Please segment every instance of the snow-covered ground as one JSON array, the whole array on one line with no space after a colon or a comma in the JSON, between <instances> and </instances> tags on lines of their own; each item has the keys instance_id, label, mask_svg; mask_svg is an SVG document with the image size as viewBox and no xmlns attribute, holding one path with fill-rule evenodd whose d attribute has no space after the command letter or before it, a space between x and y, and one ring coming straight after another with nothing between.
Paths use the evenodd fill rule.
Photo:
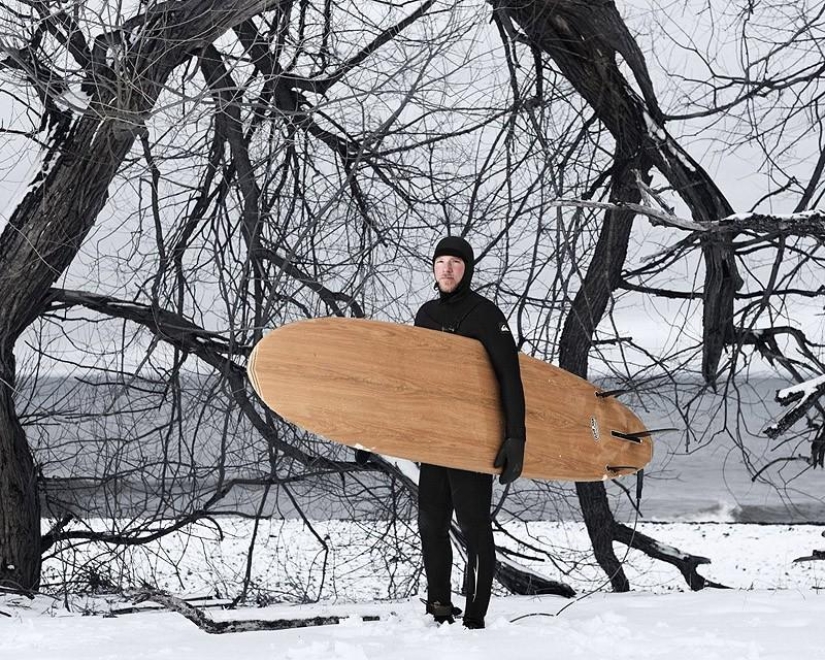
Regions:
<instances>
[{"instance_id":1,"label":"snow-covered ground","mask_svg":"<svg viewBox=\"0 0 825 660\"><path fill-rule=\"evenodd\" d=\"M566 560L557 567L538 561L532 567L577 589L578 598L495 596L483 631L466 631L459 625L437 627L428 620L417 597L387 600L388 580L418 582L415 570L372 555L369 524L348 522L317 523L315 530L327 547L319 554L319 540L298 521L273 521L260 530L253 568L256 589L270 597L321 599L311 604L282 603L234 610L206 609L214 620L303 618L322 615L346 617L339 625L289 630L209 635L178 613L145 608L128 614L129 601L113 596L63 598L0 596L0 657L4 660L101 660L105 658L250 659L274 657L289 660L388 658L394 659L479 658L641 658L750 660L823 658L818 624L825 616L825 562L792 563L794 558L825 546L821 526L711 523L639 524L638 530L687 552L708 557L712 563L699 569L706 577L734 588L687 593L677 571L617 545L634 592L611 594L588 555L586 534L579 523L514 523L509 531L533 542L546 542ZM250 522L224 523L224 540L215 542L201 529L196 544L189 537L185 561L176 561L187 537L169 539L151 552L139 551L130 557L135 573L180 596L220 596L214 585L233 581L244 572ZM364 615L381 617L378 621L362 621Z\"/></svg>"},{"instance_id":2,"label":"snow-covered ground","mask_svg":"<svg viewBox=\"0 0 825 660\"><path fill-rule=\"evenodd\" d=\"M655 595L648 593L596 594L557 614L564 604L558 597L497 599L487 630L468 631L457 625L436 627L421 614L420 604L413 602L359 606L270 607L263 610L214 613L214 618L279 618L325 613L380 613L386 620L365 623L354 619L338 625L292 630L209 635L175 613L155 612L109 618L68 615L57 607L48 613L12 611L12 618L0 623L0 653L5 660L83 660L161 658L212 660L274 658L285 660L438 659L520 659L587 658L700 660L812 660L822 657L820 621L825 613L825 598L813 591L725 591Z\"/></svg>"}]
</instances>

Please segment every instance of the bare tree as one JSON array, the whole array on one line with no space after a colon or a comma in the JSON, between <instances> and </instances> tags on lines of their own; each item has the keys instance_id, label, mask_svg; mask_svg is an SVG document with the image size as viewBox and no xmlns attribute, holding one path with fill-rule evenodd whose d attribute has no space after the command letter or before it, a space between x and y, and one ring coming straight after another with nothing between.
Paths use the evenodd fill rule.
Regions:
<instances>
[{"instance_id":1,"label":"bare tree","mask_svg":"<svg viewBox=\"0 0 825 660\"><path fill-rule=\"evenodd\" d=\"M294 255L301 240L309 251L323 231L344 239L348 220L354 213L361 250L355 272L368 269L374 233L357 173L366 154L374 150L407 102L404 91L388 91L386 106L394 110L381 124L365 116L358 142L341 130L333 107L310 114L306 93L323 98L337 82L434 5L425 1L407 15L399 11L377 23L358 10L338 12L343 24L358 25L360 38L342 48L333 47L332 4L293 6L292 2L194 2L153 4L132 16L114 16L84 4L52 11L46 2L4 5L4 65L21 85L23 98L31 90L40 103L41 120L33 131L49 132L42 173L8 220L0 240L3 301L0 350L2 404L0 488L3 503L0 518L0 585L28 589L37 588L40 563L38 476L14 403L18 391L14 350L20 337L42 313L74 305L83 295L51 288L71 265L102 210L106 208L112 182L147 172L137 194L148 193L148 202L141 206L130 253L119 252L114 260L137 265L142 259L144 226L160 259L157 271L139 284L115 316L135 320L146 312L154 337L149 340L148 357L166 340L174 347L165 390L173 400L180 385L177 374L192 348L186 341L202 344L197 352L242 394L241 374L230 358L244 353L282 305L302 304L292 297L295 288L308 287L333 306L358 306L357 299L319 285L319 272L305 272ZM226 308L207 319L230 331L229 339L178 318L210 317L209 306L187 273L225 292ZM178 169L173 182L162 171L202 154L204 167ZM299 184L322 189L309 201L282 186ZM269 220L282 215L303 219L296 230ZM274 154L279 160L260 185L252 171L271 165ZM256 304L235 305L229 291L251 295ZM299 160L297 144L320 153L314 161ZM267 156L253 150L256 141L266 146L277 135L278 141ZM274 425L255 414L267 436L278 437ZM344 210L339 225L327 225L325 218L336 209ZM221 246L238 250L237 261L227 265ZM292 48L288 73L279 62L285 48ZM102 259L95 265L102 277L115 279ZM196 190L182 205L174 202L176 193ZM159 434L181 422L179 408ZM91 292L92 308L105 309L98 292ZM198 124L215 122L213 132L197 133ZM277 240L262 242L263 227L269 227ZM204 227L213 231L215 243L201 240ZM346 192L355 203L351 208L338 196ZM433 50L424 47L416 57L427 59ZM296 287L280 287L285 273ZM295 448L291 456L315 463ZM413 77L406 86L407 94L419 84ZM386 81L395 72L390 65L382 74ZM241 125L240 106L250 111ZM252 76L241 84L235 77ZM259 15L262 26L251 23Z\"/></svg>"},{"instance_id":2,"label":"bare tree","mask_svg":"<svg viewBox=\"0 0 825 660\"><path fill-rule=\"evenodd\" d=\"M622 276L621 288L692 306L699 292L666 283L668 275L691 261L694 250L709 240L718 229L732 238L727 251L736 263L744 285L733 295L731 320L724 342L725 353L718 369L719 393L714 411L686 396L686 427L703 428L694 422L699 413L706 419L709 413L720 420L719 431L741 447L743 462L756 478L769 481L783 491L793 480L816 465L822 414L819 404L801 408L780 423L763 428L743 410L744 388L751 370L772 373L789 385L814 379L821 374L821 325L816 321L823 293L819 276L823 231L821 205L823 191L822 120L817 82L822 70L821 58L810 46L823 33L823 8L770 2L755 5L714 7L713 15L687 3L674 6L673 16L661 15L657 35L670 41L685 65L671 72L669 93L675 101L664 119L687 134L701 136L709 162L721 151L747 165L741 173L762 187L756 195L740 201L739 213L695 229L644 263L630 266ZM806 410L808 426L774 444L775 456L762 457L749 445L760 436L779 437ZM711 19L738 37L733 45L710 38L706 27ZM779 417L781 412L767 401L765 417ZM688 364L687 352L673 362L681 369ZM688 430L688 443L705 433ZM785 474L780 470L790 463L801 467Z\"/></svg>"},{"instance_id":3,"label":"bare tree","mask_svg":"<svg viewBox=\"0 0 825 660\"><path fill-rule=\"evenodd\" d=\"M259 405L244 378L244 359L267 328L299 318L323 315L371 316L402 322L428 293L428 250L440 232L464 233L478 246L480 285L513 315L522 349L586 377L592 359L609 346L636 352L612 364L613 377L639 386L655 372L658 384L680 369L693 369L709 387L734 382L737 360L766 336L752 331L819 261L807 248L822 218L739 217L713 178L670 132L681 119L663 100L642 50L613 2L439 2L432 0L397 7L381 2L191 2L149 4L134 15L106 17L89 4L3 3L3 74L36 117L28 128L7 128L43 144L43 170L0 234L0 586L34 589L39 582L41 550L56 552L93 539L126 546L146 542L209 516L234 514L269 515L283 506L302 516L306 499L328 492L344 508L354 506L354 491L392 502L387 518L408 519L415 487L388 463L357 466L349 454L299 432ZM701 303L702 341L688 353L656 355L623 338L613 313L617 301L630 297ZM615 539L678 567L692 589L712 584L696 571L706 560L671 549L616 522L602 484L578 484L576 489L598 561L619 591L630 587L611 546ZM756 94L750 73L735 82L742 92L703 112L727 118L771 92L815 80L815 68L781 80L766 75ZM639 265L627 257L642 216L668 227L658 256ZM102 531L69 525L96 505L104 516L134 515L131 525ZM704 285L678 291L658 282L688 262ZM500 572L501 583L521 593L551 588L507 567ZM821 168L816 168L800 196L801 211L821 196ZM57 367L82 379L49 395L48 371ZM746 258L752 251L770 255L771 273L763 283ZM821 19L799 12L802 27L786 44L801 42ZM41 538L39 483L55 527ZM35 347L24 369L16 367L24 342ZM553 485L537 485L538 497L559 497ZM731 83L720 75L715 87L720 99ZM798 295L818 295L807 280Z\"/></svg>"},{"instance_id":4,"label":"bare tree","mask_svg":"<svg viewBox=\"0 0 825 660\"><path fill-rule=\"evenodd\" d=\"M7 35L24 43L9 57L12 79L36 92L44 118L33 130L48 133L43 176L10 218L3 237L9 267L42 269L42 290L34 288L36 277L6 302L27 313L8 340L9 353L23 334L37 347L35 360L16 381L12 363L5 384L13 433L2 433L3 440L25 448L24 423L37 454L3 473L10 481L25 479L4 515L28 515L7 531L4 585L31 590L39 583L40 552L61 552L83 542L99 541L122 547L147 543L208 516L235 514L269 515L284 498L303 516L300 491L328 489L350 495L360 482L332 480L357 469L348 456L296 431L252 399L242 363L264 329L291 319L326 313L407 318L407 294L385 272L388 264L416 270L442 220L428 211L437 208L447 222L465 212L451 198L472 180L472 167L456 174L444 152L472 147L453 138L481 129L506 113L492 105L453 119L442 101L454 71L432 65L438 53L478 25L472 12L432 12L433 0L408 10L365 12L359 3L292 6L291 2L223 9L203 34L188 19L187 7L162 5L108 24L95 11L46 13L42 4L9 15L9 25L31 25L35 35ZM39 260L55 229L71 224L79 239L62 249L60 262ZM76 524L74 519L96 514L133 521L104 531ZM81 374L76 388L59 387L51 397L50 367ZM55 527L40 538L38 487L41 483ZM377 500L403 483L389 465L385 479L369 488ZM414 487L407 483L389 515L407 518ZM71 342L71 356L62 359L48 348L55 333ZM98 249L82 251L83 237L95 228ZM501 580L518 586L519 572L504 568ZM431 12L434 16L402 40L404 31ZM2 283L12 289L24 282L23 274ZM43 246L20 233L30 225ZM43 207L61 194L65 205ZM109 25L103 34L93 34L98 24ZM193 16L206 8L192 4Z\"/></svg>"}]
</instances>

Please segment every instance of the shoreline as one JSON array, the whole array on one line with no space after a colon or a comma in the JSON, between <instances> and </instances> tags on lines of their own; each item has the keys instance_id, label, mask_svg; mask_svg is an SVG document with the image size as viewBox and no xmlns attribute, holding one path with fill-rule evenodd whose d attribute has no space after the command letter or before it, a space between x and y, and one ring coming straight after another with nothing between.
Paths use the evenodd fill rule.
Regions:
<instances>
[{"instance_id":1,"label":"shoreline","mask_svg":"<svg viewBox=\"0 0 825 660\"><path fill-rule=\"evenodd\" d=\"M238 518L224 518L209 524L197 525L144 546L117 548L117 562L113 562L105 544L76 545L62 555L68 562L44 561L44 589L60 589L60 584L88 585L90 578L125 589L145 582L170 592L190 596L232 596L239 593L248 569L251 577L247 597L257 602L302 602L335 599L355 601L412 597L421 591L420 553L415 525L408 521L333 521L261 520L253 543L254 521ZM663 522L641 521L628 525L668 548L711 560L698 571L709 580L737 589L825 589L825 561L794 563L794 559L824 548L823 525L730 523L721 521ZM579 594L602 588L606 577L593 559L589 538L583 522L513 522L502 525L506 534L496 533L496 545L518 553L516 561L527 569L571 586ZM615 551L633 588L658 594L690 590L676 568L615 542ZM454 589L458 593L463 569L462 559L456 552L453 575ZM93 528L102 528L102 521L86 521Z\"/></svg>"}]
</instances>

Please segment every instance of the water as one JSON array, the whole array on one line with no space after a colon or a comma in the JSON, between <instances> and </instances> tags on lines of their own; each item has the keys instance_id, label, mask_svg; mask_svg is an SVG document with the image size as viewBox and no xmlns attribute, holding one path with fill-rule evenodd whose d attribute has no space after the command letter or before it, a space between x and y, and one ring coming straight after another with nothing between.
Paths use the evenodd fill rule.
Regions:
<instances>
[{"instance_id":1,"label":"water","mask_svg":"<svg viewBox=\"0 0 825 660\"><path fill-rule=\"evenodd\" d=\"M700 400L688 406L689 394L683 399L681 408L670 399L640 415L649 428L678 427L678 432L664 433L657 438L654 458L647 471L643 510L651 520L659 520L779 523L784 522L825 522L825 501L822 496L825 472L811 468L806 459L810 449L810 436L802 420L783 438L771 441L764 433L764 428L778 420L785 410L775 400L776 391L792 384L779 379L763 378L752 380L746 385L716 394L707 394Z\"/></svg>"},{"instance_id":2,"label":"water","mask_svg":"<svg viewBox=\"0 0 825 660\"><path fill-rule=\"evenodd\" d=\"M142 381L129 387L52 379L40 383L36 393L22 391L21 401L35 455L49 481L46 513L55 516L79 506L103 516L142 515L151 510L183 511L202 504L222 478L252 480L265 476L270 456L260 435L233 410L225 414L226 393L213 380L188 379L180 396L180 415L175 415L174 397L160 386ZM692 399L696 385L652 388L626 400L649 428L678 427L678 431L657 435L654 458L645 473L641 512L643 520L781 523L825 522L825 505L821 496L825 474L800 460L776 463L754 481L753 473L778 458L802 456L808 450L807 435L786 443L768 440L761 431L782 412L773 399L776 390L790 383L762 378L734 391ZM306 516L315 519L383 517L388 502L401 502L400 515L414 516L413 505L402 496L398 485L364 475L331 475L270 489L262 506L264 488L251 482L237 485L216 509L252 515L259 509L279 519ZM580 515L572 485L519 481L502 506L501 517L534 520L578 519ZM606 485L618 519L633 520L635 512L622 484L635 496L636 476ZM298 441L302 449L330 451L341 460L352 460L351 450L310 438ZM289 479L288 463L280 462L278 475ZM168 433L170 429L182 431L182 439ZM226 470L220 474L215 466L222 463ZM49 419L39 417L49 410Z\"/></svg>"}]
</instances>

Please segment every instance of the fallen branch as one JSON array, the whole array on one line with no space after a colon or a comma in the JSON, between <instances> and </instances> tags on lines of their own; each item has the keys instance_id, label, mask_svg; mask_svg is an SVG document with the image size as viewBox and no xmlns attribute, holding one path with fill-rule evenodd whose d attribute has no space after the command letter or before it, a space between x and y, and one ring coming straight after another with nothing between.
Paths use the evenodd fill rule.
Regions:
<instances>
[{"instance_id":1,"label":"fallen branch","mask_svg":"<svg viewBox=\"0 0 825 660\"><path fill-rule=\"evenodd\" d=\"M294 619L215 621L201 610L181 599L161 591L149 588L145 588L133 596L135 603L150 601L157 603L170 611L179 613L202 630L210 634L219 634L257 631L282 630L330 625L335 625L354 617L322 616ZM378 621L381 617L373 615L354 615L362 621Z\"/></svg>"},{"instance_id":2,"label":"fallen branch","mask_svg":"<svg viewBox=\"0 0 825 660\"><path fill-rule=\"evenodd\" d=\"M689 554L654 539L642 533L619 522L615 522L613 526L613 539L635 549L640 550L652 558L672 565L679 570L691 590L696 591L709 587L723 589L728 587L712 581L699 574L697 570L699 566L712 563L709 558Z\"/></svg>"},{"instance_id":3,"label":"fallen branch","mask_svg":"<svg viewBox=\"0 0 825 660\"><path fill-rule=\"evenodd\" d=\"M794 559L793 562L796 563L811 561L816 561L825 560L825 550L813 550L811 555L799 557Z\"/></svg>"}]
</instances>

